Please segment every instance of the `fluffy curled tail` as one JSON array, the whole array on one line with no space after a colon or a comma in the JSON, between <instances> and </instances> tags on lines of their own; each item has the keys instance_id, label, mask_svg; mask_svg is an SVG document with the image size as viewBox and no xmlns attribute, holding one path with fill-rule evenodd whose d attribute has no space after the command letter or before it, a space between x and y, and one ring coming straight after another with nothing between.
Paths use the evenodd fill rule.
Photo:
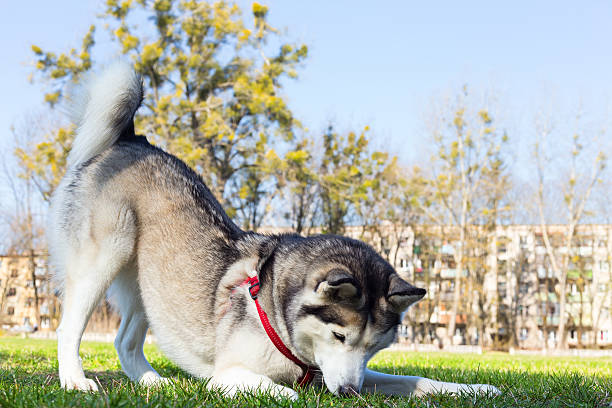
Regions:
<instances>
[{"instance_id":1,"label":"fluffy curled tail","mask_svg":"<svg viewBox=\"0 0 612 408\"><path fill-rule=\"evenodd\" d=\"M133 130L133 118L143 99L143 92L142 81L129 64L122 62L117 62L105 69L97 75L86 78L77 90L70 98L71 105L69 108L71 119L77 126L76 136L67 159L68 167L75 167L97 155L114 144L125 131Z\"/></svg>"}]
</instances>

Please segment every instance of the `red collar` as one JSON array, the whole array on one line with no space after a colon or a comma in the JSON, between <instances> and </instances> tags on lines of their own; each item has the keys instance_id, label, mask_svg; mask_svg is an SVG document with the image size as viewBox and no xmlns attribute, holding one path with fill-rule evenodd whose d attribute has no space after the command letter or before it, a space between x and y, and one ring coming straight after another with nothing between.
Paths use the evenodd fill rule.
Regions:
<instances>
[{"instance_id":1,"label":"red collar","mask_svg":"<svg viewBox=\"0 0 612 408\"><path fill-rule=\"evenodd\" d=\"M248 290L255 303L262 324L268 336L276 348L286 357L297 365L303 370L303 374L299 382L299 386L304 386L310 383L313 379L312 367L311 367L297 358L284 344L270 323L266 313L261 307L258 301L258 293L260 288L260 284L257 276L246 278L242 285L250 285Z\"/></svg>"}]
</instances>

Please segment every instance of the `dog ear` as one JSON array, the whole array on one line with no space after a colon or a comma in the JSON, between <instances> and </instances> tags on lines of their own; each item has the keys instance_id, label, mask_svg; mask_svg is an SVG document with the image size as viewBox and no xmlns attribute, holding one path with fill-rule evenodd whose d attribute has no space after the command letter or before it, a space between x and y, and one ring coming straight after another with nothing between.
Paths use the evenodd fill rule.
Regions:
<instances>
[{"instance_id":1,"label":"dog ear","mask_svg":"<svg viewBox=\"0 0 612 408\"><path fill-rule=\"evenodd\" d=\"M414 286L401 279L397 274L393 274L390 278L389 286L386 298L394 311L401 314L411 305L425 296L426 290Z\"/></svg>"},{"instance_id":2,"label":"dog ear","mask_svg":"<svg viewBox=\"0 0 612 408\"><path fill-rule=\"evenodd\" d=\"M323 281L319 282L315 290L315 292L333 299L343 300L356 299L361 298L361 287L354 277L342 269L331 269Z\"/></svg>"},{"instance_id":3,"label":"dog ear","mask_svg":"<svg viewBox=\"0 0 612 408\"><path fill-rule=\"evenodd\" d=\"M268 267L274 263L274 259L278 245L278 238L272 238L263 242L263 243L258 249L258 259L255 268L260 280L262 283L267 280Z\"/></svg>"}]
</instances>

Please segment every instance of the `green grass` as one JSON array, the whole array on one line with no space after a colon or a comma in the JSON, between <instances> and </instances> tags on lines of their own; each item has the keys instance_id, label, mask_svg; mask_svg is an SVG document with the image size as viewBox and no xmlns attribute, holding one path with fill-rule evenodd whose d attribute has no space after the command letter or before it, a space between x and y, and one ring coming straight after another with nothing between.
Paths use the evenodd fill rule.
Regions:
<instances>
[{"instance_id":1,"label":"green grass","mask_svg":"<svg viewBox=\"0 0 612 408\"><path fill-rule=\"evenodd\" d=\"M468 395L454 396L440 394L421 398L368 395L361 397L341 398L319 389L310 389L301 393L298 401L276 400L262 393L242 395L234 399L226 399L218 393L206 390L204 381L192 378L176 367L153 346L146 345L145 351L152 365L164 376L173 377L174 383L158 389L148 389L134 385L122 373L118 359L112 344L84 343L81 350L86 375L98 381L102 391L98 393L86 393L60 390L57 372L56 341L0 338L0 407L91 406L101 407L114 406L150 406L197 407L204 406L343 407L366 406L414 407L612 407L612 358L569 358L514 356L498 353L479 355L439 353L381 352L371 362L370 367L383 372L424 376L438 380L471 383L490 383L502 389L502 395L478 397Z\"/></svg>"}]
</instances>

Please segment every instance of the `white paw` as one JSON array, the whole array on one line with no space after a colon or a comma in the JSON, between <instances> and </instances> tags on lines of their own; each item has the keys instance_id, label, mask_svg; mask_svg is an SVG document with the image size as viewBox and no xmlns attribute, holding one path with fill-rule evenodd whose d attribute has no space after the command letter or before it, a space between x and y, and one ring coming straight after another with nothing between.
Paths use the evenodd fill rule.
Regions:
<instances>
[{"instance_id":1,"label":"white paw","mask_svg":"<svg viewBox=\"0 0 612 408\"><path fill-rule=\"evenodd\" d=\"M266 389L270 394L275 397L283 397L294 401L298 399L298 393L294 390L290 388L276 384Z\"/></svg>"},{"instance_id":2,"label":"white paw","mask_svg":"<svg viewBox=\"0 0 612 408\"><path fill-rule=\"evenodd\" d=\"M162 377L155 372L150 371L143 374L138 381L139 385L146 386L144 387L162 386L171 382L169 378Z\"/></svg>"},{"instance_id":3,"label":"white paw","mask_svg":"<svg viewBox=\"0 0 612 408\"><path fill-rule=\"evenodd\" d=\"M93 380L82 377L68 377L70 378L65 378L61 381L62 387L67 390L92 391L98 391L98 388L96 384Z\"/></svg>"},{"instance_id":4,"label":"white paw","mask_svg":"<svg viewBox=\"0 0 612 408\"><path fill-rule=\"evenodd\" d=\"M485 384L470 384L468 385L463 385L460 391L470 393L477 393L483 395L487 394L493 396L501 394L501 391L496 387L491 385Z\"/></svg>"},{"instance_id":5,"label":"white paw","mask_svg":"<svg viewBox=\"0 0 612 408\"><path fill-rule=\"evenodd\" d=\"M298 399L298 393L290 388L276 384L265 386L256 387L240 385L229 385L231 386L215 383L209 383L208 388L211 389L219 389L226 397L233 398L238 394L244 392L252 393L263 392L267 392L272 396L278 398L286 398L294 401Z\"/></svg>"}]
</instances>

